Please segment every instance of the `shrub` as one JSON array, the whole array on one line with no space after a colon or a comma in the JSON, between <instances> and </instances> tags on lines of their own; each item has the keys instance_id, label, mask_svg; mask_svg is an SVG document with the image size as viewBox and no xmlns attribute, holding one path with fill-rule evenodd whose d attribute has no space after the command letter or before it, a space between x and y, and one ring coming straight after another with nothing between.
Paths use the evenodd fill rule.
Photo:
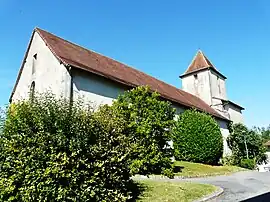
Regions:
<instances>
[{"instance_id":1,"label":"shrub","mask_svg":"<svg viewBox=\"0 0 270 202\"><path fill-rule=\"evenodd\" d=\"M187 110L179 116L175 127L173 131L174 139L175 158L178 160L182 160L194 162L198 163L213 164L217 164L222 155L223 151L223 140L221 132L219 127L215 120L209 115L199 112L195 110Z\"/></svg>"},{"instance_id":2,"label":"shrub","mask_svg":"<svg viewBox=\"0 0 270 202\"><path fill-rule=\"evenodd\" d=\"M260 135L259 133L258 133L254 130L250 130L244 125L240 123L238 123L232 125L232 129L230 134L227 139L228 145L231 150L233 155L238 157L235 162L235 165L240 165L242 159L246 159L248 158L252 159L256 159L256 163L259 164L266 162L267 157L265 154L266 150L264 146L263 145L263 140Z\"/></svg>"},{"instance_id":3,"label":"shrub","mask_svg":"<svg viewBox=\"0 0 270 202\"><path fill-rule=\"evenodd\" d=\"M223 156L221 159L221 164L224 165L228 165L232 166L234 165L238 165L237 162L239 162L239 156L238 156L234 154L229 154L231 155Z\"/></svg>"},{"instance_id":4,"label":"shrub","mask_svg":"<svg viewBox=\"0 0 270 202\"><path fill-rule=\"evenodd\" d=\"M106 127L94 116L90 110L86 110L77 103L70 105L69 101L62 100L58 100L49 95L36 98L33 102L23 101L16 104L8 111L4 127L3 134L0 138L0 201L126 201L130 194L129 186L130 180L130 171L128 165L129 152L128 139L122 133L121 127L116 127L117 123L110 122L112 127Z\"/></svg>"},{"instance_id":5,"label":"shrub","mask_svg":"<svg viewBox=\"0 0 270 202\"><path fill-rule=\"evenodd\" d=\"M5 117L4 108L3 110L0 106L0 136L1 136L3 129L4 122L5 118L3 117Z\"/></svg>"},{"instance_id":6,"label":"shrub","mask_svg":"<svg viewBox=\"0 0 270 202\"><path fill-rule=\"evenodd\" d=\"M132 160L130 163L131 173L134 174L142 174L144 175L161 173L169 177L173 177L173 164L171 158L173 154L172 148L168 144L172 140L171 133L171 129L174 123L175 110L174 109L169 102L160 100L158 93L152 93L148 87L139 87L126 92L118 97L118 99L113 103L111 108L113 116L120 117L125 121L125 134L131 140Z\"/></svg>"},{"instance_id":7,"label":"shrub","mask_svg":"<svg viewBox=\"0 0 270 202\"><path fill-rule=\"evenodd\" d=\"M250 169L250 170L254 169L256 164L254 159L241 159L240 163L240 167Z\"/></svg>"},{"instance_id":8,"label":"shrub","mask_svg":"<svg viewBox=\"0 0 270 202\"><path fill-rule=\"evenodd\" d=\"M226 155L228 156L223 156L221 159L221 164L225 166L230 165L235 165L234 160L235 162L234 156L232 155Z\"/></svg>"}]
</instances>

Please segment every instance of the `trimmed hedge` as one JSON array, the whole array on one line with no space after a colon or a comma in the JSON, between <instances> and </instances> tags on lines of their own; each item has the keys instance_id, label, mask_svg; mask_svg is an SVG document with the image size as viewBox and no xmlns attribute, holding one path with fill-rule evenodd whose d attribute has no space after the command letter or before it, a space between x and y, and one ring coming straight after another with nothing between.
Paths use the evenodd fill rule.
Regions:
<instances>
[{"instance_id":1,"label":"trimmed hedge","mask_svg":"<svg viewBox=\"0 0 270 202\"><path fill-rule=\"evenodd\" d=\"M47 95L36 99L32 102L24 101L18 103L14 105L9 109L5 123L3 133L0 138L0 201L116 201L125 201L129 198L131 193L129 189L130 182L130 172L128 163L129 159L129 149L128 139L122 133L122 127L115 127L119 123L111 121L111 127L106 127L100 122L99 117L95 117L91 111L87 111L76 102L71 107L69 101L61 100L57 100L52 97Z\"/></svg>"},{"instance_id":2,"label":"trimmed hedge","mask_svg":"<svg viewBox=\"0 0 270 202\"><path fill-rule=\"evenodd\" d=\"M182 160L199 163L212 164L217 164L222 156L223 152L223 140L221 132L219 127L217 123L211 116L204 113L199 112L195 110L187 110L179 116L175 127L173 131L174 140L175 158L178 160Z\"/></svg>"}]
</instances>

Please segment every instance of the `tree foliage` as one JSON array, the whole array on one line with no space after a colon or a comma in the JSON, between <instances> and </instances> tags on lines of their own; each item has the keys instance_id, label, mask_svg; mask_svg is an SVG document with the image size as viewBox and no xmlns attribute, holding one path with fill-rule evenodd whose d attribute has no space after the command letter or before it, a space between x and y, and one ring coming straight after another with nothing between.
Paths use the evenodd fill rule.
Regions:
<instances>
[{"instance_id":1,"label":"tree foliage","mask_svg":"<svg viewBox=\"0 0 270 202\"><path fill-rule=\"evenodd\" d=\"M270 124L269 126L265 128L266 127L262 127L260 130L261 135L264 142L266 142L270 140Z\"/></svg>"},{"instance_id":2,"label":"tree foliage","mask_svg":"<svg viewBox=\"0 0 270 202\"><path fill-rule=\"evenodd\" d=\"M175 110L168 101L162 101L157 93L152 93L148 87L137 87L137 88L130 90L119 96L117 100L113 102L112 106L109 109L107 106L107 110L111 110L114 117L121 117L122 122L125 126L125 134L130 139L132 154L130 165L132 175L133 174L141 174L145 175L157 173L161 173L169 177L173 176L172 162L171 158L173 155L172 149L169 145L169 141L172 141L171 133L171 129L174 123Z\"/></svg>"},{"instance_id":3,"label":"tree foliage","mask_svg":"<svg viewBox=\"0 0 270 202\"><path fill-rule=\"evenodd\" d=\"M48 95L36 98L33 102L23 101L16 104L8 110L3 132L0 138L0 201L125 201L130 196L129 183L130 185L129 154L129 140L123 133L121 124L111 119L110 125L105 127L100 121L101 115L97 117L90 111L76 103L71 106L69 101L62 100L58 100ZM107 117L106 113L103 118Z\"/></svg>"},{"instance_id":4,"label":"tree foliage","mask_svg":"<svg viewBox=\"0 0 270 202\"><path fill-rule=\"evenodd\" d=\"M228 137L227 140L229 148L232 150L232 155L234 158L234 164L239 165L240 165L242 159L255 159L256 163L260 164L266 161L265 149L263 145L263 140L260 135L260 134L256 132L256 130L251 129L253 130L248 129L244 124L238 123L232 125L232 131Z\"/></svg>"},{"instance_id":5,"label":"tree foliage","mask_svg":"<svg viewBox=\"0 0 270 202\"><path fill-rule=\"evenodd\" d=\"M4 109L0 107L0 137L3 131L3 129L5 118L5 110Z\"/></svg>"},{"instance_id":6,"label":"tree foliage","mask_svg":"<svg viewBox=\"0 0 270 202\"><path fill-rule=\"evenodd\" d=\"M261 135L262 139L264 143L270 140L270 125L267 127L254 127L253 130L254 130Z\"/></svg>"},{"instance_id":7,"label":"tree foliage","mask_svg":"<svg viewBox=\"0 0 270 202\"><path fill-rule=\"evenodd\" d=\"M174 139L174 143L175 155L176 159L200 163L213 164L217 164L222 155L223 151L223 140L221 132L219 127L217 123L211 116L204 113L193 110L187 110L179 116L175 127L173 131Z\"/></svg>"}]
</instances>

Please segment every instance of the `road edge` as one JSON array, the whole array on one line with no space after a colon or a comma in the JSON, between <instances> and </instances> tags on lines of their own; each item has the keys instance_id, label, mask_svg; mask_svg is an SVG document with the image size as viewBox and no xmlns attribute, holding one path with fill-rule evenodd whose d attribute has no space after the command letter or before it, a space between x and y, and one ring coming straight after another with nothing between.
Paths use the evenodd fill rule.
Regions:
<instances>
[{"instance_id":1,"label":"road edge","mask_svg":"<svg viewBox=\"0 0 270 202\"><path fill-rule=\"evenodd\" d=\"M195 202L203 202L211 200L216 198L222 194L223 194L224 190L224 189L218 186L214 186L217 187L217 190L214 192L201 198L194 201Z\"/></svg>"}]
</instances>

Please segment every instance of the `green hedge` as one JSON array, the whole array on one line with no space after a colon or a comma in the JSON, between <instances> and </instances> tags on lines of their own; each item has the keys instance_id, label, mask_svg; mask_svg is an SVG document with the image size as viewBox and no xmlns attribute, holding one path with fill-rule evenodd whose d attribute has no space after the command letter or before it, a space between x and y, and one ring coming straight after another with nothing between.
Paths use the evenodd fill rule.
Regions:
<instances>
[{"instance_id":1,"label":"green hedge","mask_svg":"<svg viewBox=\"0 0 270 202\"><path fill-rule=\"evenodd\" d=\"M245 168L252 170L254 169L256 164L254 159L241 159L240 163L240 167Z\"/></svg>"},{"instance_id":2,"label":"green hedge","mask_svg":"<svg viewBox=\"0 0 270 202\"><path fill-rule=\"evenodd\" d=\"M131 144L132 152L131 162L130 166L132 174L141 174L145 175L152 174L162 174L173 178L173 164L171 159L173 156L173 151L168 142L172 140L171 131L174 124L175 109L171 105L171 103L161 100L158 93L149 91L151 90L147 87L139 87L126 92L117 98L110 109L115 117L121 117L125 126L125 133L130 140Z\"/></svg>"},{"instance_id":3,"label":"green hedge","mask_svg":"<svg viewBox=\"0 0 270 202\"><path fill-rule=\"evenodd\" d=\"M61 100L57 100L52 97L47 95L36 99L32 102L24 101L11 106L8 111L3 133L0 139L0 201L116 201L125 201L131 194L129 189L130 179L130 172L128 163L129 153L129 149L128 139L122 133L121 127L115 127L118 123L111 122L111 127L104 127L97 117L93 116L92 111L87 111L81 106L75 103L71 107L69 101Z\"/></svg>"},{"instance_id":4,"label":"green hedge","mask_svg":"<svg viewBox=\"0 0 270 202\"><path fill-rule=\"evenodd\" d=\"M223 140L221 132L219 127L216 121L209 115L193 110L187 110L180 115L178 119L175 127L173 131L174 140L175 158L178 160L182 160L199 163L212 164L217 164L222 156L223 150Z\"/></svg>"}]
</instances>

